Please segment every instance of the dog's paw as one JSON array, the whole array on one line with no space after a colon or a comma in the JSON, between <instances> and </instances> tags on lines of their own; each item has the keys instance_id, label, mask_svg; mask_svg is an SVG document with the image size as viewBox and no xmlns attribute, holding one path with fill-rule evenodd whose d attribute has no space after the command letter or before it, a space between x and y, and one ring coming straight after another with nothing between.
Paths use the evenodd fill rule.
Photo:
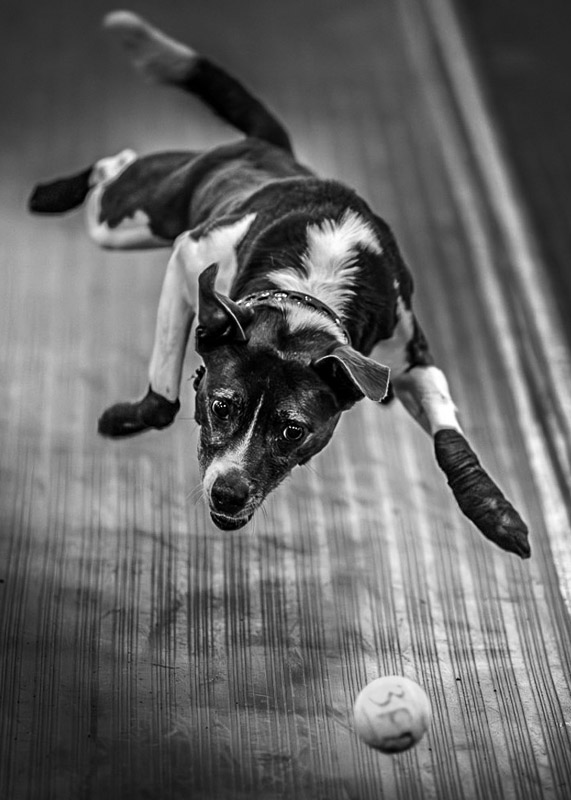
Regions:
<instances>
[{"instance_id":1,"label":"dog's paw","mask_svg":"<svg viewBox=\"0 0 571 800\"><path fill-rule=\"evenodd\" d=\"M180 408L180 400L171 402L149 388L146 396L139 401L118 403L105 410L98 422L98 431L100 435L112 438L119 438L132 436L150 429L162 429L170 425L173 421Z\"/></svg>"},{"instance_id":2,"label":"dog's paw","mask_svg":"<svg viewBox=\"0 0 571 800\"><path fill-rule=\"evenodd\" d=\"M462 511L478 528L484 536L505 550L516 554L523 558L529 558L531 553L528 537L528 529L519 514L482 467L475 454L462 434L452 429L446 429L437 432L435 436L435 452L438 463L447 476L449 484Z\"/></svg>"},{"instance_id":3,"label":"dog's paw","mask_svg":"<svg viewBox=\"0 0 571 800\"><path fill-rule=\"evenodd\" d=\"M91 167L79 173L43 184L38 184L34 189L28 201L28 208L32 213L43 214L61 214L72 210L80 206L86 198L90 188L90 178L92 170Z\"/></svg>"}]
</instances>

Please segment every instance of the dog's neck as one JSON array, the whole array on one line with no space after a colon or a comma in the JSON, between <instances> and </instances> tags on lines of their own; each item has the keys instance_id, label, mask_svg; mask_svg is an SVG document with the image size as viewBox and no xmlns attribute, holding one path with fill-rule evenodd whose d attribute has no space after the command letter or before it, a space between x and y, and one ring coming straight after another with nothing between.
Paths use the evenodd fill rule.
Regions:
<instances>
[{"instance_id":1,"label":"dog's neck","mask_svg":"<svg viewBox=\"0 0 571 800\"><path fill-rule=\"evenodd\" d=\"M369 262L381 256L382 248L373 222L363 211L350 209L342 211L332 204L331 191L321 204L318 218L313 208L310 222L298 209L278 220L262 218L261 229L253 224L238 248L240 268L232 289L232 298L241 303L255 295L257 304L261 302L280 308L288 318L292 331L310 328L329 332L334 344L347 344L350 334L352 347L361 348L364 329L375 328L375 320L355 307L361 305L355 298L369 292L370 276L375 274ZM365 344L377 334L374 330L370 337L367 332Z\"/></svg>"},{"instance_id":2,"label":"dog's neck","mask_svg":"<svg viewBox=\"0 0 571 800\"><path fill-rule=\"evenodd\" d=\"M351 341L349 334L341 318L336 312L320 299L304 292L275 289L267 289L252 293L239 300L238 304L246 308L265 306L282 308L288 317L293 329L301 327L302 322L307 325L312 324L333 334L340 343L350 345Z\"/></svg>"}]
</instances>

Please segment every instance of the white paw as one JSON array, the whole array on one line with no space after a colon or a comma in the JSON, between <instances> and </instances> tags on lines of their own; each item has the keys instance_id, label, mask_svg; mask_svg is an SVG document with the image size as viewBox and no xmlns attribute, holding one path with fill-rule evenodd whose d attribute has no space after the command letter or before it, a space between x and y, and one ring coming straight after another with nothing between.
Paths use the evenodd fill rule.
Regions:
<instances>
[{"instance_id":1,"label":"white paw","mask_svg":"<svg viewBox=\"0 0 571 800\"><path fill-rule=\"evenodd\" d=\"M100 159L95 165L92 171L90 181L93 186L103 183L107 183L114 179L138 158L135 151L131 149L125 149L117 155Z\"/></svg>"}]
</instances>

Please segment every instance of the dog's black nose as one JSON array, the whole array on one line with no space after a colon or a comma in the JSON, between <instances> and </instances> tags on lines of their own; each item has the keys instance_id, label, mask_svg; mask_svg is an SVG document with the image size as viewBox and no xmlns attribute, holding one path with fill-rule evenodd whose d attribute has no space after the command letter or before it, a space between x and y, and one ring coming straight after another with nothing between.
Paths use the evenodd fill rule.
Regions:
<instances>
[{"instance_id":1,"label":"dog's black nose","mask_svg":"<svg viewBox=\"0 0 571 800\"><path fill-rule=\"evenodd\" d=\"M243 478L238 470L233 470L216 478L211 490L210 500L212 508L216 511L221 513L233 515L243 510L249 497L249 483Z\"/></svg>"}]
</instances>

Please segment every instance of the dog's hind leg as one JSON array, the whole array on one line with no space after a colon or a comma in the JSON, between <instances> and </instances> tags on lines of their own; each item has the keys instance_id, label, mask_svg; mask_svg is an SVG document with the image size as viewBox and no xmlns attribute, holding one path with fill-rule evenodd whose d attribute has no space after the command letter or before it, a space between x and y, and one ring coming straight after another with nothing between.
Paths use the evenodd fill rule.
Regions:
<instances>
[{"instance_id":1,"label":"dog's hind leg","mask_svg":"<svg viewBox=\"0 0 571 800\"><path fill-rule=\"evenodd\" d=\"M126 149L114 156L103 158L90 167L76 174L36 186L29 200L29 208L33 213L48 214L65 213L84 204L87 230L91 238L100 246L107 249L143 249L170 246L178 235L189 228L189 207L192 182L190 175L194 161L201 154L193 152L158 153L139 158L133 150Z\"/></svg>"},{"instance_id":2,"label":"dog's hind leg","mask_svg":"<svg viewBox=\"0 0 571 800\"><path fill-rule=\"evenodd\" d=\"M118 177L123 170L137 158L134 151L126 149L115 156L102 159L87 168L76 173L36 185L28 201L28 208L32 213L41 214L60 214L68 212L83 205L92 190L99 186L105 186Z\"/></svg>"},{"instance_id":3,"label":"dog's hind leg","mask_svg":"<svg viewBox=\"0 0 571 800\"><path fill-rule=\"evenodd\" d=\"M138 174L136 180L129 180L129 168L137 164L138 158L133 150L127 149L114 156L101 159L93 166L90 177L90 190L86 203L85 216L87 230L92 240L104 249L142 249L169 246L173 241L161 238L153 232L149 215L142 210L139 198L141 181Z\"/></svg>"},{"instance_id":4,"label":"dog's hind leg","mask_svg":"<svg viewBox=\"0 0 571 800\"><path fill-rule=\"evenodd\" d=\"M101 247L112 249L126 249L167 246L172 242L155 235L150 228L148 217L138 208L134 208L128 192L128 186L123 187L118 181L128 167L137 161L137 154L127 148L115 156L103 158L90 167L75 174L37 185L30 196L28 207L31 212L39 214L60 214L68 212L85 204L86 227L91 238ZM117 214L117 198L123 200L121 212Z\"/></svg>"}]
</instances>

